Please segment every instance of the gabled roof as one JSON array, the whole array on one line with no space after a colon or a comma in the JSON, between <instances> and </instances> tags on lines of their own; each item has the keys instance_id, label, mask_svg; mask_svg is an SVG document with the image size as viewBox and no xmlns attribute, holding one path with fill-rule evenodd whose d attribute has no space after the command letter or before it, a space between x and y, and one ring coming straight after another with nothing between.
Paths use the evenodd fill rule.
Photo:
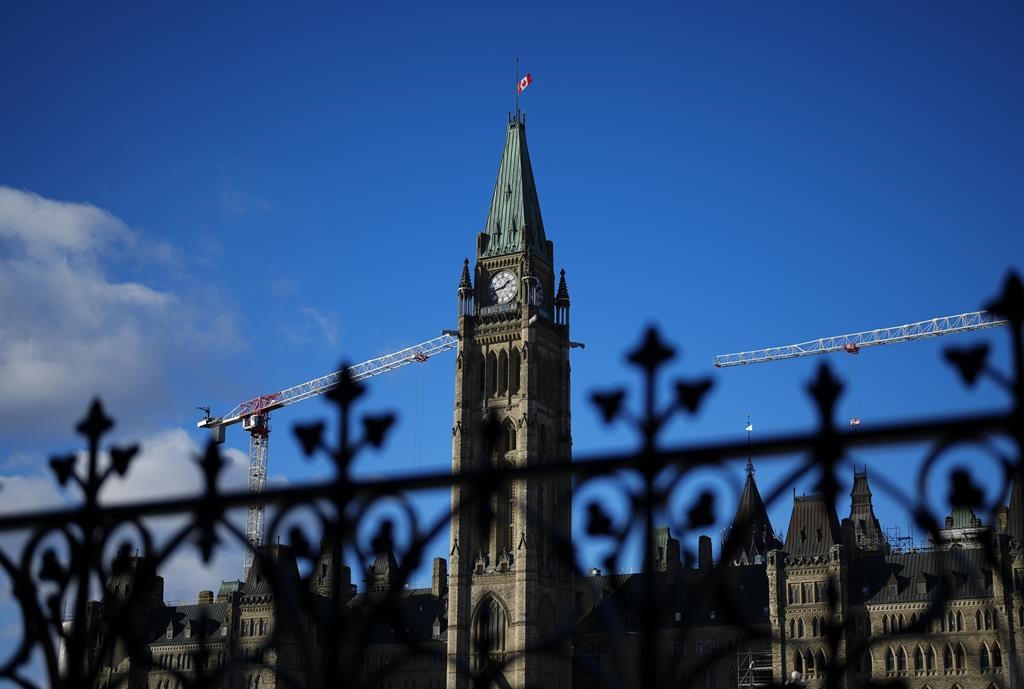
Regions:
<instances>
[{"instance_id":1,"label":"gabled roof","mask_svg":"<svg viewBox=\"0 0 1024 689\"><path fill-rule=\"evenodd\" d=\"M268 564L274 568L272 574L278 578L280 585L285 587L292 586L297 588L301 585L297 564L294 553L290 547L278 544L261 546L261 555L269 560ZM243 598L261 596L273 596L274 592L268 576L272 572L264 572L264 564L263 557L256 557L241 590Z\"/></svg>"},{"instance_id":2,"label":"gabled roof","mask_svg":"<svg viewBox=\"0 0 1024 689\"><path fill-rule=\"evenodd\" d=\"M626 633L639 631L642 625L639 613L646 595L653 593L658 603L659 615L658 626L662 629L687 628L721 625L742 626L768 624L768 580L764 565L722 567L706 571L683 568L674 572L648 572L636 574L596 575L575 578L577 609L583 614L572 631L576 635L594 633Z\"/></svg>"},{"instance_id":3,"label":"gabled roof","mask_svg":"<svg viewBox=\"0 0 1024 689\"><path fill-rule=\"evenodd\" d=\"M982 549L954 549L941 551L922 551L860 558L856 567L851 568L851 580L850 601L866 604L931 601L937 596L941 586L949 586L945 595L952 599L992 597L992 566Z\"/></svg>"},{"instance_id":4,"label":"gabled roof","mask_svg":"<svg viewBox=\"0 0 1024 689\"><path fill-rule=\"evenodd\" d=\"M220 639L219 629L225 622L229 605L221 603L209 603L168 607L154 621L155 632L159 634L150 646L172 645L186 643L197 643L204 633L208 643L212 643ZM167 640L166 632L171 626L172 638ZM190 628L191 636L186 636L186 627Z\"/></svg>"},{"instance_id":5,"label":"gabled roof","mask_svg":"<svg viewBox=\"0 0 1024 689\"><path fill-rule=\"evenodd\" d=\"M479 257L496 256L529 250L549 264L552 259L546 239L533 172L527 147L524 123L517 117L509 121L503 152L485 225L479 239Z\"/></svg>"},{"instance_id":6,"label":"gabled roof","mask_svg":"<svg viewBox=\"0 0 1024 689\"><path fill-rule=\"evenodd\" d=\"M370 644L406 643L411 644L425 644L432 641L442 641L447 638L447 599L435 597L431 589L403 589L386 598L375 598L362 592L354 596L345 604L355 617L353 622L360 631L360 635ZM440 636L434 637L435 621L440 621Z\"/></svg>"},{"instance_id":7,"label":"gabled roof","mask_svg":"<svg viewBox=\"0 0 1024 689\"><path fill-rule=\"evenodd\" d=\"M832 546L841 543L838 519L834 507L821 495L794 496L794 503L784 548L787 553L792 556L823 555L828 553Z\"/></svg>"}]
</instances>

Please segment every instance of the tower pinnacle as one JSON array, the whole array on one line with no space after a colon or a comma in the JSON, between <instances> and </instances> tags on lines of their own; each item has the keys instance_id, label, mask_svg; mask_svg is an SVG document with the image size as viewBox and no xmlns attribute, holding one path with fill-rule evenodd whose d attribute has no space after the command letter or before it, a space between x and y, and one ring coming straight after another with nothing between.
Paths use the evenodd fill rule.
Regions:
<instances>
[{"instance_id":1,"label":"tower pinnacle","mask_svg":"<svg viewBox=\"0 0 1024 689\"><path fill-rule=\"evenodd\" d=\"M527 145L524 122L514 119L508 124L503 152L485 225L478 239L478 259L492 257L524 251L550 265L552 261L552 247L545 235L538 197Z\"/></svg>"}]
</instances>

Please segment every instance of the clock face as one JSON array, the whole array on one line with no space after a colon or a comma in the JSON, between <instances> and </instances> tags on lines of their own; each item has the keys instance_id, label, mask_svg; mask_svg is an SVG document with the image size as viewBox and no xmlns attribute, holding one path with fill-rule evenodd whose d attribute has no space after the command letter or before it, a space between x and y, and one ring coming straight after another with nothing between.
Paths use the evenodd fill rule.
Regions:
<instances>
[{"instance_id":1,"label":"clock face","mask_svg":"<svg viewBox=\"0 0 1024 689\"><path fill-rule=\"evenodd\" d=\"M515 274L507 270L503 270L492 277L489 290L492 301L496 303L502 304L510 302L515 296L517 292L517 279Z\"/></svg>"}]
</instances>

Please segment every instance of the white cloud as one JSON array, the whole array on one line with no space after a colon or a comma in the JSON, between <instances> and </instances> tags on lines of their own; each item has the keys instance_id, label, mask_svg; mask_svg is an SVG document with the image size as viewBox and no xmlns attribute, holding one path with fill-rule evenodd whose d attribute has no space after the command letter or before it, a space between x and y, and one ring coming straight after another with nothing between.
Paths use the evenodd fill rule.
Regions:
<instances>
[{"instance_id":1,"label":"white cloud","mask_svg":"<svg viewBox=\"0 0 1024 689\"><path fill-rule=\"evenodd\" d=\"M201 450L185 429L175 428L154 433L140 441L141 448L124 477L111 476L100 491L101 500L108 505L153 499L194 496L201 493L204 485L203 473L195 461ZM194 600L200 590L217 589L220 581L240 578L243 548L241 544L225 532L223 540L209 563L204 564L192 540L182 543L159 569L165 580L165 599L170 600ZM33 471L26 474L0 475L0 515L32 510L38 510L76 503L80 497L76 488L61 489L44 461L36 458ZM226 464L220 475L219 486L221 490L244 490L246 486L248 458L246 453L227 447L221 451ZM188 522L188 514L144 519L145 524L158 547ZM17 560L27 541L28 533L0 534L0 550ZM244 509L228 513L228 518L238 530L244 529ZM9 598L9 582L0 574L0 608ZM135 533L132 529L126 529L113 539L112 548ZM80 453L77 469L85 471L86 457ZM100 456L101 469L107 465L108 457ZM18 456L19 465L25 463L27 456ZM0 611L0 624L5 616Z\"/></svg>"},{"instance_id":2,"label":"white cloud","mask_svg":"<svg viewBox=\"0 0 1024 689\"><path fill-rule=\"evenodd\" d=\"M36 194L0 186L0 239L16 239L33 255L61 250L72 252L92 251L103 245L129 236L130 232L123 222L108 212L89 204L60 202L46 199Z\"/></svg>"},{"instance_id":3,"label":"white cloud","mask_svg":"<svg viewBox=\"0 0 1024 689\"><path fill-rule=\"evenodd\" d=\"M227 182L221 185L220 193L223 206L226 213L239 216L247 215L251 212L267 212L273 210L273 204L263 199L256 197L241 190L234 185Z\"/></svg>"},{"instance_id":4,"label":"white cloud","mask_svg":"<svg viewBox=\"0 0 1024 689\"><path fill-rule=\"evenodd\" d=\"M299 307L300 313L313 322L321 331L325 339L332 348L336 347L337 343L337 326L333 318L312 307Z\"/></svg>"},{"instance_id":5,"label":"white cloud","mask_svg":"<svg viewBox=\"0 0 1024 689\"><path fill-rule=\"evenodd\" d=\"M110 478L100 493L101 500L109 504L194 495L203 490L204 482L202 471L195 461L201 450L184 429L176 428L156 433L140 443L140 452L132 461L126 476ZM220 475L219 487L223 490L237 490L246 488L248 456L235 448L226 448L221 451L226 464Z\"/></svg>"},{"instance_id":6,"label":"white cloud","mask_svg":"<svg viewBox=\"0 0 1024 689\"><path fill-rule=\"evenodd\" d=\"M40 474L36 474L28 476L12 475L8 476L0 476L0 515L10 514L29 511L37 511L60 506L65 504L65 499L58 486L51 477Z\"/></svg>"},{"instance_id":7,"label":"white cloud","mask_svg":"<svg viewBox=\"0 0 1024 689\"><path fill-rule=\"evenodd\" d=\"M118 280L112 273L112 266L123 258L136 273L150 275L173 257L174 248L140 235L107 211L82 203L65 203L7 187L0 187L0 356L0 434L64 431L81 416L89 400L98 394L122 421L135 422L146 411L154 415L165 394L173 362L234 346L235 339L231 316L204 321L200 305L171 292L138 281Z\"/></svg>"}]
</instances>

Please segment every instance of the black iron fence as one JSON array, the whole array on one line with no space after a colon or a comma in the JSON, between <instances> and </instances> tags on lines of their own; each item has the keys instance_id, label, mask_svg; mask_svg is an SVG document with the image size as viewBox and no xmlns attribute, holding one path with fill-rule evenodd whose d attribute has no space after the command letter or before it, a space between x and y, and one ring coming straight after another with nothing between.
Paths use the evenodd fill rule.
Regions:
<instances>
[{"instance_id":1,"label":"black iron fence","mask_svg":"<svg viewBox=\"0 0 1024 689\"><path fill-rule=\"evenodd\" d=\"M100 488L128 472L138 448L104 446L112 421L97 401L76 429L87 441L86 462L71 454L49 462L60 486L78 485L82 498L72 507L0 517L0 569L18 613L15 638L0 643L0 681L23 687L376 687L509 686L503 675L523 654L547 657L554 677L561 662L571 667L572 684L579 687L754 686L783 682L834 687L896 682L914 686L1020 686L1024 627L1023 495L1013 490L1024 453L1024 289L1014 276L987 309L1009 320L1013 370L1001 371L989 364L987 348L947 349L944 355L968 386L983 380L1006 389L1007 406L987 413L880 423L855 431L835 423L836 402L843 386L824 363L806 389L817 410L816 431L746 442L668 446L661 433L679 414L698 414L711 379L674 381L669 404L656 404L673 351L652 329L628 358L643 378L637 406L621 388L591 396L604 422L633 424L640 439L636 451L575 458L571 464L535 462L522 467L365 480L353 478L352 462L363 450L384 444L394 416L356 414L362 385L347 379L328 395L338 413L337 437L327 438L324 423L295 426L295 436L305 454L323 453L333 462L333 476L315 484L272 488L258 498L270 509L267 543L285 544L259 551L249 580L223 589L190 606L165 606L157 572L175 554L194 547L206 561L226 542L245 543L243 531L229 513L249 506L254 496L217 488L225 462L212 442L195 463L206 488L195 497L110 506L100 503ZM598 540L609 554L600 573L577 565L572 534L542 528L555 569L570 573L573 604L531 635L516 637L502 605L494 604L464 622L447 618L448 574L444 561L435 561L431 589L410 589L408 583L428 557L428 545L446 530L450 514L424 521L412 507L418 492L461 486L482 521L495 519L493 496L515 481L564 479L567 474L587 516L576 537ZM766 505L785 499L794 483L813 476L825 505L835 511L852 448L925 447L915 486L905 486L873 474L872 485L903 503L931 545L911 554L884 545L864 556L847 540L817 555L797 556L778 550L730 566L750 545L733 536L724 540L716 565L690 551L691 535L715 523L715 493L706 490L678 505L692 475L751 457L761 466L782 457L800 458L764 495ZM952 450L968 446L988 455L1001 472L1002 491L988 500L966 470L950 473L950 511L969 509L988 520L955 544L921 489ZM473 647L466 657L447 653L450 625L465 623L473 625ZM615 574L638 532L645 562L641 575ZM150 520L171 515L181 519L169 534L157 538ZM357 592L344 561L360 563L367 583ZM372 516L383 501L399 506L400 520ZM611 510L595 484L614 486L620 510ZM368 518L377 520L369 547L358 537ZM492 571L515 567L512 552L502 562L484 563ZM749 524L733 524L731 533L749 533ZM671 538L657 529L664 523L671 525Z\"/></svg>"}]
</instances>

